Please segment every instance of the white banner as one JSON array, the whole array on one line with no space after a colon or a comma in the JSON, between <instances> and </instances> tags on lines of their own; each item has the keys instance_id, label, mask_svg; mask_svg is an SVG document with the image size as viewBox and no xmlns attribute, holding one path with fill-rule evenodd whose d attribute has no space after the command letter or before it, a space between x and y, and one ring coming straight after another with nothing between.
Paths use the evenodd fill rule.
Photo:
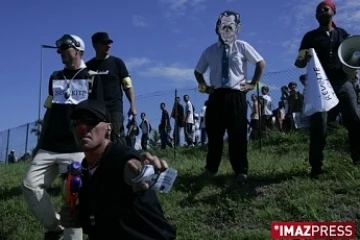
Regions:
<instances>
[{"instance_id":1,"label":"white banner","mask_svg":"<svg viewBox=\"0 0 360 240\"><path fill-rule=\"evenodd\" d=\"M327 76L316 54L315 50L312 48L309 50L312 55L312 57L307 66L307 71L306 92L304 98L304 112L303 112L305 116L310 116L318 112L327 112L336 106L339 102L339 101Z\"/></svg>"},{"instance_id":2,"label":"white banner","mask_svg":"<svg viewBox=\"0 0 360 240\"><path fill-rule=\"evenodd\" d=\"M75 105L82 101L88 99L89 89L89 81L86 79L76 79L72 80L53 80L52 82L53 94L53 98L52 103L57 104L73 104Z\"/></svg>"}]
</instances>

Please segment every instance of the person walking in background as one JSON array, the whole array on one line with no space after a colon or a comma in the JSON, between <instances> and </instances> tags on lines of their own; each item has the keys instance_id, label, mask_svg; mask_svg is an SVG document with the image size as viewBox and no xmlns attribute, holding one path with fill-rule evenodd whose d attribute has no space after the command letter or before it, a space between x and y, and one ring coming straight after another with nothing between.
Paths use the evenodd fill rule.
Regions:
<instances>
[{"instance_id":1,"label":"person walking in background","mask_svg":"<svg viewBox=\"0 0 360 240\"><path fill-rule=\"evenodd\" d=\"M97 32L92 37L92 44L95 50L96 56L87 62L86 65L90 70L106 73L102 77L104 88L104 98L111 115L113 127L112 136L112 141L121 142L126 145L125 132L123 124L124 123L123 108L123 90L130 103L130 108L128 112L128 116L132 115L134 118L136 115L136 106L134 88L126 66L122 59L109 54L113 41L106 32Z\"/></svg>"},{"instance_id":2,"label":"person walking in background","mask_svg":"<svg viewBox=\"0 0 360 240\"><path fill-rule=\"evenodd\" d=\"M184 126L184 118L185 120L184 112L184 108L181 104L180 99L180 97L176 97L175 100L175 102L172 110L171 117L175 120L173 133L174 143L175 146L179 146L180 144L180 136L181 128L185 127Z\"/></svg>"},{"instance_id":3,"label":"person walking in background","mask_svg":"<svg viewBox=\"0 0 360 240\"><path fill-rule=\"evenodd\" d=\"M260 102L259 103L258 97L254 94L252 94L251 97L252 103L248 102L248 106L249 105L251 109L250 122L251 133L250 134L250 139L255 140L259 139L260 135L260 111L261 105L259 106Z\"/></svg>"},{"instance_id":4,"label":"person walking in background","mask_svg":"<svg viewBox=\"0 0 360 240\"><path fill-rule=\"evenodd\" d=\"M349 33L342 28L336 26L333 21L333 17L336 13L336 9L335 4L331 1L323 1L316 7L316 18L319 24L319 27L306 33L303 38L299 50L299 54L295 62L295 66L301 68L305 68L312 57L309 52L309 49L314 48L316 53L323 68L339 100L339 106L344 124L348 131L351 156L353 163L357 165L360 164L360 117L356 100L356 92L354 86L349 77L342 69L342 64L337 53L340 45L343 41L349 37ZM310 178L317 178L321 175L324 155L323 150L325 146L326 139L328 114L327 112L321 112L310 115L310 133L309 162L311 167Z\"/></svg>"},{"instance_id":5,"label":"person walking in background","mask_svg":"<svg viewBox=\"0 0 360 240\"><path fill-rule=\"evenodd\" d=\"M183 98L186 105L185 106L185 127L184 125L185 140L187 144L187 146L194 146L193 142L194 132L194 108L192 104L188 95L184 95Z\"/></svg>"},{"instance_id":6,"label":"person walking in background","mask_svg":"<svg viewBox=\"0 0 360 240\"><path fill-rule=\"evenodd\" d=\"M160 106L160 108L162 112L161 121L159 127L160 136L161 144L161 149L166 149L166 146L173 148L173 145L171 141L170 142L170 137L169 135L171 131L171 128L169 115L167 109L166 111L166 107L165 103L161 103Z\"/></svg>"},{"instance_id":7,"label":"person walking in background","mask_svg":"<svg viewBox=\"0 0 360 240\"><path fill-rule=\"evenodd\" d=\"M269 87L265 86L264 85L261 89L262 95L261 97L262 103L261 102L262 108L262 112L261 117L262 117L261 121L262 125L262 131L266 132L270 129L272 129L273 123L272 125L273 111L273 104L271 96L269 94Z\"/></svg>"},{"instance_id":8,"label":"person walking in background","mask_svg":"<svg viewBox=\"0 0 360 240\"><path fill-rule=\"evenodd\" d=\"M195 121L194 127L194 131L193 144L196 146L198 146L201 134L200 131L200 121L199 116L198 114L194 114L194 123Z\"/></svg>"},{"instance_id":9,"label":"person walking in background","mask_svg":"<svg viewBox=\"0 0 360 240\"><path fill-rule=\"evenodd\" d=\"M45 191L59 175L67 171L67 167L71 161L80 162L84 159L84 154L77 144L73 135L73 130L70 116L75 106L80 102L89 98L103 100L103 91L101 83L94 73L88 70L82 58L85 50L85 45L83 41L80 37L74 35L64 34L56 43L57 50L61 58L63 64L65 65L63 70L53 72L49 79L48 93L49 95L45 102L46 112L44 116L41 135L34 152L34 157L26 173L22 183L22 188L25 201L30 210L45 228L44 240L60 240L64 234L64 240L82 240L82 228L63 228L60 224L59 217L52 204L49 194Z\"/></svg>"},{"instance_id":10,"label":"person walking in background","mask_svg":"<svg viewBox=\"0 0 360 240\"><path fill-rule=\"evenodd\" d=\"M275 123L278 129L282 132L283 132L283 122L285 118L285 107L283 101L279 101L278 104L278 108L274 110L275 119Z\"/></svg>"},{"instance_id":11,"label":"person walking in background","mask_svg":"<svg viewBox=\"0 0 360 240\"><path fill-rule=\"evenodd\" d=\"M15 150L11 150L9 154L8 153L8 157L7 160L8 164L12 164L17 162L17 159L15 155Z\"/></svg>"},{"instance_id":12,"label":"person walking in background","mask_svg":"<svg viewBox=\"0 0 360 240\"><path fill-rule=\"evenodd\" d=\"M128 146L135 148L136 140L136 138L139 134L139 129L137 125L137 123L135 117L131 116L129 117L128 123L126 127L127 129L126 142Z\"/></svg>"},{"instance_id":13,"label":"person walking in background","mask_svg":"<svg viewBox=\"0 0 360 240\"><path fill-rule=\"evenodd\" d=\"M206 116L206 110L208 101L206 101L205 100L204 105L201 109L200 117L200 121L201 137L201 145L205 145L205 144L207 140L206 126L205 122Z\"/></svg>"},{"instance_id":14,"label":"person walking in background","mask_svg":"<svg viewBox=\"0 0 360 240\"><path fill-rule=\"evenodd\" d=\"M146 117L146 115L145 113L141 113L141 117L142 121L139 126L142 132L141 141L141 146L143 150L147 150L148 142L150 135L150 131L151 133L152 129L151 125Z\"/></svg>"},{"instance_id":15,"label":"person walking in background","mask_svg":"<svg viewBox=\"0 0 360 240\"><path fill-rule=\"evenodd\" d=\"M217 174L222 156L225 129L227 130L229 142L229 156L231 164L237 180L242 183L247 179L248 169L247 146L247 109L246 92L253 90L255 85L259 83L262 74L264 69L265 63L261 56L251 45L244 41L237 40L237 34L240 29L240 14L232 11L223 11L217 20L215 29L219 39L219 41L206 49L202 54L196 66L194 73L199 86L200 92L205 92L210 93L206 111L206 126L208 137L208 151L206 162L205 171L211 174ZM255 72L251 82L247 84L247 62L255 64ZM210 67L210 88L206 83L203 75Z\"/></svg>"}]
</instances>

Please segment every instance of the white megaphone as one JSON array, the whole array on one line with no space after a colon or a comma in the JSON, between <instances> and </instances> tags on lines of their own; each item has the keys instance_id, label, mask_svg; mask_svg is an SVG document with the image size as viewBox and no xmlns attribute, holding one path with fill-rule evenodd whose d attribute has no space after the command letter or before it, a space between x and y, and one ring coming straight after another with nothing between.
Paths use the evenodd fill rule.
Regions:
<instances>
[{"instance_id":1,"label":"white megaphone","mask_svg":"<svg viewBox=\"0 0 360 240\"><path fill-rule=\"evenodd\" d=\"M343 69L350 79L351 80L356 76L357 72L360 68L360 35L355 35L348 38L341 43L338 49L338 55L340 60L343 65Z\"/></svg>"}]
</instances>

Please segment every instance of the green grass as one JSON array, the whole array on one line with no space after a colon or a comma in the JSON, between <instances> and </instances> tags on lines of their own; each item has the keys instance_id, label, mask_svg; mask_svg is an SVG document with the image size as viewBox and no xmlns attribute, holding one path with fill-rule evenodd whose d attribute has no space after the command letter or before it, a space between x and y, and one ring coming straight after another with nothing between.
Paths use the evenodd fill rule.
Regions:
<instances>
[{"instance_id":1,"label":"green grass","mask_svg":"<svg viewBox=\"0 0 360 240\"><path fill-rule=\"evenodd\" d=\"M346 132L342 129L337 129L328 138L328 143L325 155L325 168L327 172L320 180L309 180L308 175L309 169L307 159L307 137L301 134L294 134L284 135L277 133L272 133L264 142L261 150L255 146L250 146L249 151L250 170L248 185L240 186L235 183L226 152L218 176L210 178L200 177L205 160L206 152L200 149L179 149L175 159L172 151L155 151L172 165L180 174L172 191L168 194L159 194L164 209L169 220L178 227L178 240L224 239L229 240L265 240L269 239L271 220L349 220L356 221L359 229L360 207L359 195L360 189L360 169L353 166L347 153ZM0 239L23 240L36 240L42 238L42 229L40 225L28 211L23 199L20 187L20 183L29 163L21 163L10 166L0 165L0 198L1 232ZM56 185L52 193L55 205L59 206L61 202L59 191Z\"/></svg>"}]
</instances>

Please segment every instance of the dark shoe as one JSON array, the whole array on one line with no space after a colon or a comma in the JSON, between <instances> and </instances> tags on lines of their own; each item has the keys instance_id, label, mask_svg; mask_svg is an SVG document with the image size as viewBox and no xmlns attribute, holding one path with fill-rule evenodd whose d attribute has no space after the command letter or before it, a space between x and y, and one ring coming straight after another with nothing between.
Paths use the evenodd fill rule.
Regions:
<instances>
[{"instance_id":1,"label":"dark shoe","mask_svg":"<svg viewBox=\"0 0 360 240\"><path fill-rule=\"evenodd\" d=\"M321 169L316 169L312 168L310 174L310 178L313 179L318 179L319 177L323 172Z\"/></svg>"},{"instance_id":2,"label":"dark shoe","mask_svg":"<svg viewBox=\"0 0 360 240\"><path fill-rule=\"evenodd\" d=\"M360 160L356 160L358 161L353 161L353 164L356 166L360 166Z\"/></svg>"},{"instance_id":3,"label":"dark shoe","mask_svg":"<svg viewBox=\"0 0 360 240\"><path fill-rule=\"evenodd\" d=\"M63 240L63 230L58 230L60 231L49 231L44 234L44 240Z\"/></svg>"},{"instance_id":4,"label":"dark shoe","mask_svg":"<svg viewBox=\"0 0 360 240\"><path fill-rule=\"evenodd\" d=\"M236 177L237 182L241 184L245 183L246 182L248 178L247 174L238 174Z\"/></svg>"},{"instance_id":5,"label":"dark shoe","mask_svg":"<svg viewBox=\"0 0 360 240\"><path fill-rule=\"evenodd\" d=\"M216 175L218 173L214 172L213 172L205 168L202 174L202 176L208 177L212 177Z\"/></svg>"}]
</instances>

